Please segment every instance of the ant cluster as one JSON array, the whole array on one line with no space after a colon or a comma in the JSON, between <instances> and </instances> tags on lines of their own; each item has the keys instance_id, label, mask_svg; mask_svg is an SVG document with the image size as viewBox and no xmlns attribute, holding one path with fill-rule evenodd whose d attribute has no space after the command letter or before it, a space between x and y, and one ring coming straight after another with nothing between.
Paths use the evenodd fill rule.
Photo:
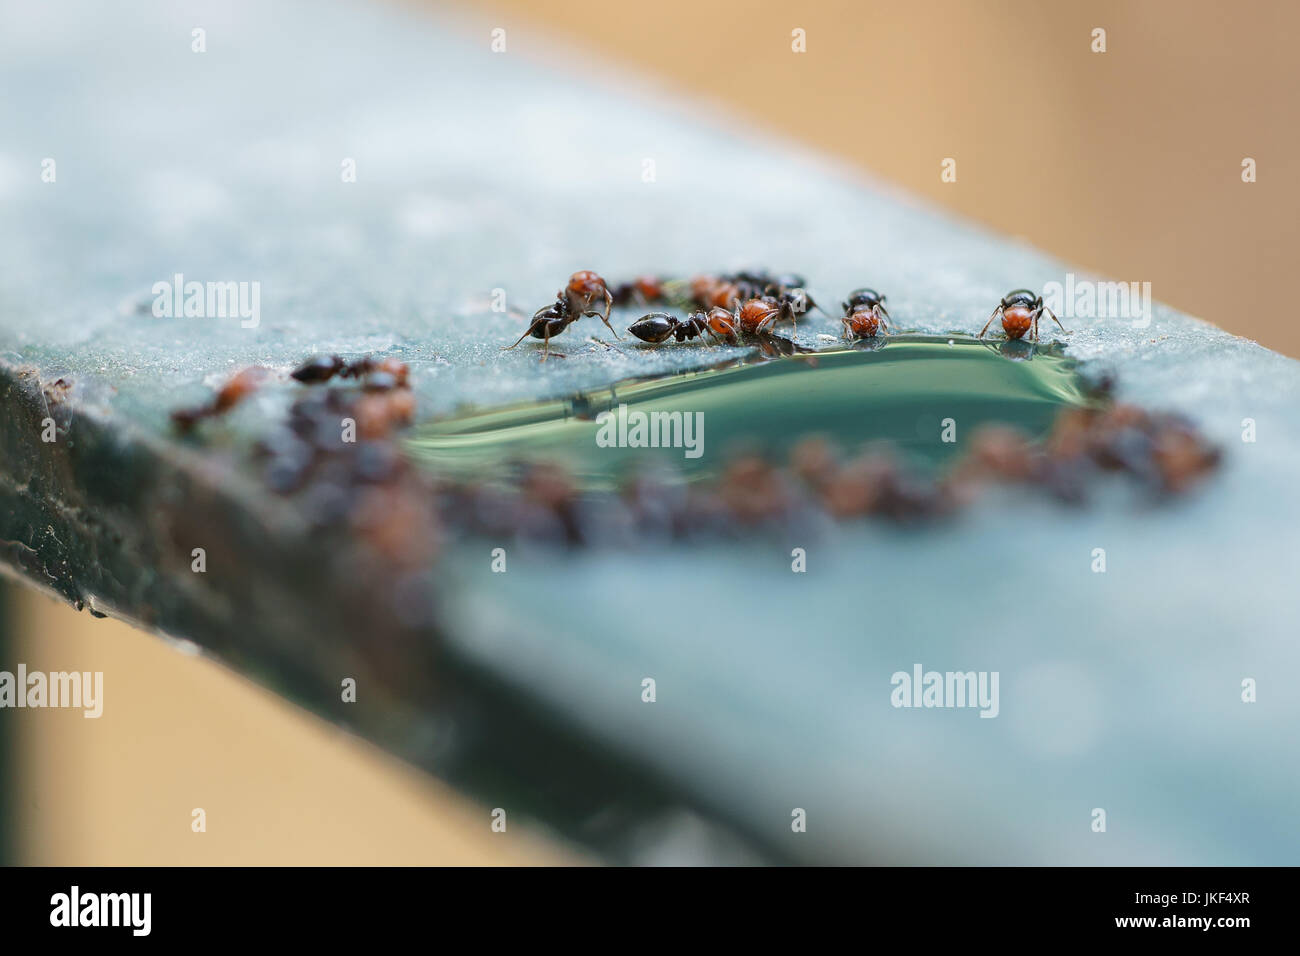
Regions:
<instances>
[{"instance_id":1,"label":"ant cluster","mask_svg":"<svg viewBox=\"0 0 1300 956\"><path fill-rule=\"evenodd\" d=\"M401 453L394 440L396 432L411 422L417 407L407 365L394 357L346 360L336 355L312 357L288 374L292 379L309 387L293 400L286 421L268 428L254 445L254 458L266 487L277 494L295 497L307 522L318 531L350 529L380 561L376 587L393 578L382 569L423 567L433 559L437 541L436 503L430 481ZM199 421L224 414L249 397L274 374L271 369L256 366L243 369L222 385L208 402L171 414L177 429L190 432ZM336 379L352 382L356 387L319 387Z\"/></svg>"},{"instance_id":2,"label":"ant cluster","mask_svg":"<svg viewBox=\"0 0 1300 956\"><path fill-rule=\"evenodd\" d=\"M651 312L628 328L639 339L658 344L673 338L680 342L708 335L710 339L734 343L743 335L761 336L769 334L777 321L794 321L810 308L819 308L805 289L803 279L795 275L773 275L756 270L722 275L698 276L687 283L646 275L612 288L598 273L587 270L575 272L553 302L534 313L521 337L503 350L513 349L529 336L544 340L543 361L549 356L549 342L582 316L597 316L619 338L609 320L612 306L681 303L696 308L685 320L667 312Z\"/></svg>"},{"instance_id":3,"label":"ant cluster","mask_svg":"<svg viewBox=\"0 0 1300 956\"><path fill-rule=\"evenodd\" d=\"M415 568L427 565L435 557L438 524L431 486L425 476L401 453L394 439L396 432L410 423L417 408L407 365L394 357L376 359L366 356L348 363L336 356L316 356L289 373L293 379L310 386L294 399L285 422L270 429L257 443L253 452L266 486L276 494L295 497L306 520L317 530L348 530L383 561L382 567ZM318 387L336 379L357 380L360 388ZM343 423L354 423L355 434L343 438Z\"/></svg>"},{"instance_id":4,"label":"ant cluster","mask_svg":"<svg viewBox=\"0 0 1300 956\"><path fill-rule=\"evenodd\" d=\"M371 405L383 402L390 418L395 422L411 416L414 411L414 398L408 387L409 370L405 363L391 357L375 360L367 356L349 363L337 355L313 357L290 373L291 378L306 385L324 383L335 377L358 380L366 393L396 393L396 399L376 399ZM173 411L170 418L180 432L191 432L201 421L226 414L258 390L272 374L272 370L261 366L248 366L230 377L206 402Z\"/></svg>"},{"instance_id":5,"label":"ant cluster","mask_svg":"<svg viewBox=\"0 0 1300 956\"><path fill-rule=\"evenodd\" d=\"M617 494L587 493L570 474L554 462L526 462L512 487L477 481L451 482L439 486L443 521L452 533L500 537L513 535L572 546L630 546L644 540L734 538L752 529L817 526L819 514L842 520L877 518L908 524L938 520L959 513L991 485L1041 490L1064 504L1084 503L1089 487L1107 473L1126 474L1156 498L1185 493L1217 466L1221 455L1182 417L1148 412L1127 404L1064 411L1041 443L1010 425L988 425L976 432L962 457L944 475L933 477L910 470L892 445L878 441L847 457L824 437L811 436L795 443L782 462L749 453L730 460L715 478L685 483L651 469L627 474Z\"/></svg>"},{"instance_id":6,"label":"ant cluster","mask_svg":"<svg viewBox=\"0 0 1300 956\"><path fill-rule=\"evenodd\" d=\"M543 361L549 356L549 341L582 316L597 316L614 332L609 320L611 307L669 305L690 310L684 319L668 311L650 311L627 328L631 335L655 346L674 339L678 343L699 339L737 345L742 337L761 340L772 335L777 322L797 323L798 317L811 309L824 312L808 292L803 277L796 274L772 274L761 270L701 275L685 280L646 275L612 287L598 274L588 270L574 273L553 303L535 312L528 327L509 350L529 336L544 340ZM1040 318L1048 316L1065 332L1055 314L1031 290L1017 289L1004 296L977 337L983 338L994 321L1000 319L1007 340L1019 340L1028 335L1037 343ZM851 292L841 304L842 336L847 339L871 339L891 331L891 318L885 306L886 295L864 286ZM593 308L603 302L603 309Z\"/></svg>"},{"instance_id":7,"label":"ant cluster","mask_svg":"<svg viewBox=\"0 0 1300 956\"><path fill-rule=\"evenodd\" d=\"M1090 486L1102 473L1125 473L1158 497L1185 493L1218 466L1221 454L1185 419L1112 402L1105 382L1095 390L1096 406L1063 411L1043 442L1006 425L988 425L976 432L956 465L937 479L911 471L889 444L878 443L845 458L827 440L811 436L793 445L784 463L750 454L730 461L716 478L685 484L646 471L629 474L617 495L587 493L558 464L528 462L513 488L489 482L431 479L409 462L394 443L396 430L412 421L415 405L406 364L392 358L346 361L334 355L312 358L291 373L293 379L315 387L337 379L358 381L358 388L308 388L293 403L286 421L267 430L254 449L267 488L297 500L312 528L351 530L388 567L417 568L432 562L443 533L519 535L575 545L608 545L660 538L734 537L748 529L804 524L820 514L843 520L873 516L908 523L938 519L965 508L990 484L1041 490L1066 503L1082 503ZM271 372L254 366L235 375L206 404L174 416L182 429L229 409L255 390ZM883 296L852 296L849 310L884 325ZM355 441L340 438L340 424L350 419L355 425Z\"/></svg>"},{"instance_id":8,"label":"ant cluster","mask_svg":"<svg viewBox=\"0 0 1300 956\"><path fill-rule=\"evenodd\" d=\"M679 342L706 336L711 340L735 344L741 336L768 336L779 321L796 323L798 317L810 309L821 309L806 290L803 277L792 274L774 275L760 271L747 271L731 274L697 276L689 281L685 304L695 310L684 319L667 312L651 312L631 325L628 331L641 340L658 345L672 338ZM659 302L674 285L666 280L642 278L631 285L635 290L656 289L660 291ZM639 301L650 305L650 300L642 293Z\"/></svg>"},{"instance_id":9,"label":"ant cluster","mask_svg":"<svg viewBox=\"0 0 1300 956\"><path fill-rule=\"evenodd\" d=\"M663 312L649 313L628 328L631 333L645 341L658 345L673 336L679 342L705 334L732 344L738 341L739 335L767 336L778 321L796 322L798 316L811 308L823 311L806 291L802 277L793 274L775 277L762 273L739 273L731 276L702 276L691 280L691 300L700 309L684 320ZM866 287L854 290L842 304L843 337L853 339L871 338L889 330L889 314L884 305L886 296Z\"/></svg>"}]
</instances>

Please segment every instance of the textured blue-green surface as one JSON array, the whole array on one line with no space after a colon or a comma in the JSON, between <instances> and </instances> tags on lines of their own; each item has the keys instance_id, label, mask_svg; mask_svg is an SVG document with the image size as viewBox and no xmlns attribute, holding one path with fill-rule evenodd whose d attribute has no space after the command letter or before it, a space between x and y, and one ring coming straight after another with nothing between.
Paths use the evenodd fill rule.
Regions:
<instances>
[{"instance_id":1,"label":"textured blue-green surface","mask_svg":"<svg viewBox=\"0 0 1300 956\"><path fill-rule=\"evenodd\" d=\"M758 265L803 271L823 302L865 283L886 291L898 326L923 332L976 331L1005 290L1065 279L1062 264L920 206L793 146L777 150L721 119L667 102L605 70L570 58L551 38L509 23L509 53L491 54L487 24L384 7L164 3L3 5L0 51L0 361L72 378L77 397L143 434L162 431L167 410L251 361L287 370L307 352L390 352L410 361L423 413L568 394L634 376L701 366L718 352L614 343L596 319L582 320L555 343L566 358L540 364L531 343L503 353L522 325L487 305L495 288L527 313L545 303L571 270L592 267L611 277ZM449 613L459 648L658 772L713 811L801 859L911 862L1300 863L1300 718L1296 536L1300 526L1300 365L1158 305L1149 328L1114 319L1071 319L1068 352L1089 370L1116 373L1120 398L1187 413L1227 451L1221 473L1187 500L1157 508L1114 491L1087 510L1063 510L1031 496L993 496L956 524L919 533L864 525L748 545L578 556L519 552L504 575L490 575L487 555L454 554ZM1001 671L1001 716L987 721L965 710L896 710L889 705L890 674L919 662L931 669ZM261 321L153 318L151 287L173 276L261 283ZM283 381L237 415L234 431L253 429L284 406L291 386ZM814 316L797 336L822 347L838 323ZM809 810L808 833L790 834L791 807ZM794 546L808 548L808 573L789 572ZM1240 702L1242 679L1259 681L1258 703ZM658 702L641 702L642 678L656 678ZM1107 833L1090 832L1094 807L1108 811ZM191 52L191 29L202 26L208 52ZM1096 547L1107 550L1107 573L1090 571ZM57 181L40 181L44 158L56 159ZM356 159L357 183L341 181L344 159ZM1258 441L1241 441L1244 418L1256 421Z\"/></svg>"}]
</instances>

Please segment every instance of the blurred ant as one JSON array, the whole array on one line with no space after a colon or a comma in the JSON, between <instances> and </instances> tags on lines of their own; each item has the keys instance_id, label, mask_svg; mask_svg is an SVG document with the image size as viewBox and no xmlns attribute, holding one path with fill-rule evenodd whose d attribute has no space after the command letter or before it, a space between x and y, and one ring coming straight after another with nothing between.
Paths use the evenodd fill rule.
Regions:
<instances>
[{"instance_id":1,"label":"blurred ant","mask_svg":"<svg viewBox=\"0 0 1300 956\"><path fill-rule=\"evenodd\" d=\"M217 391L209 402L189 408L174 410L170 416L173 423L179 430L188 432L204 419L223 415L256 391L268 375L270 371L264 367L252 366L240 371L233 376Z\"/></svg>"},{"instance_id":2,"label":"blurred ant","mask_svg":"<svg viewBox=\"0 0 1300 956\"><path fill-rule=\"evenodd\" d=\"M824 312L806 291L803 277L796 274L773 275L763 270L748 270L730 274L697 276L690 282L691 297L697 306L704 309L715 307L734 309L737 305L755 299L770 298L781 308L781 319L791 321L811 308Z\"/></svg>"},{"instance_id":3,"label":"blurred ant","mask_svg":"<svg viewBox=\"0 0 1300 956\"><path fill-rule=\"evenodd\" d=\"M349 363L337 355L313 357L290 373L291 377L304 384L315 384L327 382L334 377L351 378L374 377L377 373L390 377L394 386L403 386L407 384L409 373L408 365L390 356L377 361L367 356ZM378 383L386 379L376 379Z\"/></svg>"},{"instance_id":4,"label":"blurred ant","mask_svg":"<svg viewBox=\"0 0 1300 956\"><path fill-rule=\"evenodd\" d=\"M724 280L736 284L746 299L771 295L777 297L804 287L805 283L803 277L792 273L773 275L763 270L747 270L724 276Z\"/></svg>"},{"instance_id":5,"label":"blurred ant","mask_svg":"<svg viewBox=\"0 0 1300 956\"><path fill-rule=\"evenodd\" d=\"M845 315L841 318L844 338L869 338L888 330L890 317L885 305L886 297L869 288L860 288L852 292L842 304Z\"/></svg>"},{"instance_id":6,"label":"blurred ant","mask_svg":"<svg viewBox=\"0 0 1300 956\"><path fill-rule=\"evenodd\" d=\"M654 276L638 276L630 282L622 283L615 287L611 292L613 304L617 306L638 305L643 307L665 301L666 291L664 287L664 280Z\"/></svg>"},{"instance_id":7,"label":"blurred ant","mask_svg":"<svg viewBox=\"0 0 1300 956\"><path fill-rule=\"evenodd\" d=\"M722 308L715 307L707 313L699 311L684 319L662 312L649 313L627 328L634 336L652 344L660 344L674 336L678 342L705 336L735 343L737 335L733 314Z\"/></svg>"},{"instance_id":8,"label":"blurred ant","mask_svg":"<svg viewBox=\"0 0 1300 956\"><path fill-rule=\"evenodd\" d=\"M1063 333L1067 332L1052 311L1044 306L1042 297L1026 289L1017 289L1007 294L1000 302L979 334L979 339L983 337L994 320L1000 318L1006 337L1013 340L1022 339L1032 328L1032 341L1037 342L1039 337L1038 328L1039 319L1045 313L1056 323Z\"/></svg>"},{"instance_id":9,"label":"blurred ant","mask_svg":"<svg viewBox=\"0 0 1300 956\"><path fill-rule=\"evenodd\" d=\"M798 274L790 273L775 275L761 271L741 272L730 278L738 285L743 299L758 298L771 298L781 307L781 320L795 321L797 316L813 308L826 314L807 291L805 279Z\"/></svg>"},{"instance_id":10,"label":"blurred ant","mask_svg":"<svg viewBox=\"0 0 1300 956\"><path fill-rule=\"evenodd\" d=\"M793 288L782 292L778 295L767 294L759 297L762 301L775 305L779 311L778 321L788 321L797 325L797 318L812 308L816 308L824 313L803 288Z\"/></svg>"},{"instance_id":11,"label":"blurred ant","mask_svg":"<svg viewBox=\"0 0 1300 956\"><path fill-rule=\"evenodd\" d=\"M741 288L735 283L719 276L701 275L692 279L690 283L691 299L700 309L721 308L730 310L742 300Z\"/></svg>"},{"instance_id":12,"label":"blurred ant","mask_svg":"<svg viewBox=\"0 0 1300 956\"><path fill-rule=\"evenodd\" d=\"M330 356L314 356L290 373L291 377L300 382L307 384L326 382L341 372L347 367L347 363L338 355Z\"/></svg>"}]
</instances>

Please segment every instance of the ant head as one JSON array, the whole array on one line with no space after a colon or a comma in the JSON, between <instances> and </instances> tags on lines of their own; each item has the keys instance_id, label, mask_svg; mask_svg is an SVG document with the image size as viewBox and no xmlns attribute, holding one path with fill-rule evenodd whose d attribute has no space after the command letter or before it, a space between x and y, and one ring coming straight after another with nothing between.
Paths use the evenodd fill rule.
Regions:
<instances>
[{"instance_id":1,"label":"ant head","mask_svg":"<svg viewBox=\"0 0 1300 956\"><path fill-rule=\"evenodd\" d=\"M886 300L885 296L879 293L874 289L867 287L863 287L853 291L842 304L844 310L846 314L860 307L870 307L878 303L882 303Z\"/></svg>"}]
</instances>

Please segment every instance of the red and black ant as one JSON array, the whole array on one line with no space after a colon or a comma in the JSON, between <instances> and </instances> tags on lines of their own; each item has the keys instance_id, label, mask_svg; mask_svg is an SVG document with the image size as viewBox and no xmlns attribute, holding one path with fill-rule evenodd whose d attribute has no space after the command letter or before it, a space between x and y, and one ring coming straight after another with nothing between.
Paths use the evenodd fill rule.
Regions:
<instances>
[{"instance_id":1,"label":"red and black ant","mask_svg":"<svg viewBox=\"0 0 1300 956\"><path fill-rule=\"evenodd\" d=\"M643 275L637 277L631 281L617 285L611 292L613 304L617 306L637 305L646 306L663 302L667 296L664 280L654 276Z\"/></svg>"},{"instance_id":2,"label":"red and black ant","mask_svg":"<svg viewBox=\"0 0 1300 956\"><path fill-rule=\"evenodd\" d=\"M844 315L841 319L844 338L870 338L888 329L890 316L884 305L886 297L869 288L860 288L852 292L842 304Z\"/></svg>"},{"instance_id":3,"label":"red and black ant","mask_svg":"<svg viewBox=\"0 0 1300 956\"><path fill-rule=\"evenodd\" d=\"M592 271L580 271L574 273L565 287L559 291L555 302L535 312L528 327L515 343L501 349L506 350L514 348L530 335L544 341L543 362L549 357L549 340L562 332L581 316L598 316L615 336L619 337L608 320L613 301L613 297L604 279ZM603 297L605 310L590 309L591 305Z\"/></svg>"},{"instance_id":4,"label":"red and black ant","mask_svg":"<svg viewBox=\"0 0 1300 956\"><path fill-rule=\"evenodd\" d=\"M1008 339L1016 340L1023 338L1032 328L1032 340L1038 342L1038 325L1040 317L1045 313L1058 325L1062 332L1067 332L1052 311L1044 306L1042 297L1026 289L1018 289L1011 292L1001 299L999 306L995 309L978 337L982 338L994 320L1000 318L1005 333Z\"/></svg>"},{"instance_id":5,"label":"red and black ant","mask_svg":"<svg viewBox=\"0 0 1300 956\"><path fill-rule=\"evenodd\" d=\"M738 338L733 314L725 309L715 307L707 313L699 311L684 319L662 312L649 313L627 328L634 336L652 344L660 344L672 337L681 342L706 335L732 343Z\"/></svg>"},{"instance_id":6,"label":"red and black ant","mask_svg":"<svg viewBox=\"0 0 1300 956\"><path fill-rule=\"evenodd\" d=\"M573 273L566 286L557 296L557 300L561 298L567 303L569 310L577 316L598 316L616 337L618 336L609 321L610 310L613 304L613 297L604 279L594 271L584 270ZM592 305L603 298L605 310L591 309Z\"/></svg>"},{"instance_id":7,"label":"red and black ant","mask_svg":"<svg viewBox=\"0 0 1300 956\"><path fill-rule=\"evenodd\" d=\"M768 298L753 298L736 307L733 316L735 325L739 331L749 334L762 335L769 333L777 321L782 318L783 312L781 305L774 299Z\"/></svg>"}]
</instances>

